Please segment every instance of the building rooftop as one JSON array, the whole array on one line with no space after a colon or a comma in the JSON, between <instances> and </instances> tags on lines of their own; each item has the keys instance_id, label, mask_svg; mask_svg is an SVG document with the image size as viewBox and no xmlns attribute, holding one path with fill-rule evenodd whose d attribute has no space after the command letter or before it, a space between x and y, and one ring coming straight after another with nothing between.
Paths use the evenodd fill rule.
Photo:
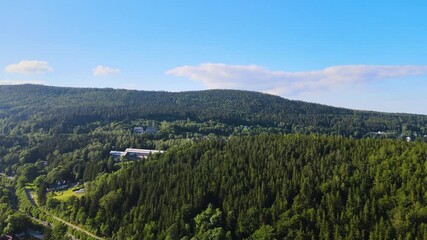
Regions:
<instances>
[{"instance_id":1,"label":"building rooftop","mask_svg":"<svg viewBox=\"0 0 427 240\"><path fill-rule=\"evenodd\" d=\"M138 153L142 154L157 153L162 153L166 152L162 150L158 150L142 149L128 148L124 151L127 153Z\"/></svg>"}]
</instances>

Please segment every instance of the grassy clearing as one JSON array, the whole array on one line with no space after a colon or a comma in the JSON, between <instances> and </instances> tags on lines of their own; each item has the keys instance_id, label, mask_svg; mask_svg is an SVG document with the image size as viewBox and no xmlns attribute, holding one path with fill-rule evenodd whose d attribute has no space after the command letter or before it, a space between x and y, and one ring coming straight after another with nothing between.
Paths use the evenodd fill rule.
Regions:
<instances>
[{"instance_id":1,"label":"grassy clearing","mask_svg":"<svg viewBox=\"0 0 427 240\"><path fill-rule=\"evenodd\" d=\"M40 205L38 201L38 197L36 193L32 191L30 192L32 197L34 201L37 206L41 206Z\"/></svg>"},{"instance_id":2,"label":"grassy clearing","mask_svg":"<svg viewBox=\"0 0 427 240\"><path fill-rule=\"evenodd\" d=\"M31 183L27 183L25 186L25 188L31 191L32 192L36 192L37 190L37 189L35 185L36 184Z\"/></svg>"},{"instance_id":3,"label":"grassy clearing","mask_svg":"<svg viewBox=\"0 0 427 240\"><path fill-rule=\"evenodd\" d=\"M83 188L83 186L78 186L62 191L55 192L53 193L54 197L52 197L60 201L67 201L70 197L74 196L78 198L82 197L84 195L83 193L79 193L73 192L81 188Z\"/></svg>"}]
</instances>

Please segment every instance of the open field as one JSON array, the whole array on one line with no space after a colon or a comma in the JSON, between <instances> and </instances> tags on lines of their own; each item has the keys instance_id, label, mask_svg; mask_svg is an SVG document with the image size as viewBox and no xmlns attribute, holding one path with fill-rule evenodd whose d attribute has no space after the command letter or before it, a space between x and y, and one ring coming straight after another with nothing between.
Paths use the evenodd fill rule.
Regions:
<instances>
[{"instance_id":1,"label":"open field","mask_svg":"<svg viewBox=\"0 0 427 240\"><path fill-rule=\"evenodd\" d=\"M70 188L66 190L62 191L57 191L53 192L54 196L53 198L54 198L60 201L67 201L70 197L74 196L78 198L82 197L85 194L83 193L79 193L75 192L75 191L80 189L84 187L80 185L78 185L78 186Z\"/></svg>"}]
</instances>

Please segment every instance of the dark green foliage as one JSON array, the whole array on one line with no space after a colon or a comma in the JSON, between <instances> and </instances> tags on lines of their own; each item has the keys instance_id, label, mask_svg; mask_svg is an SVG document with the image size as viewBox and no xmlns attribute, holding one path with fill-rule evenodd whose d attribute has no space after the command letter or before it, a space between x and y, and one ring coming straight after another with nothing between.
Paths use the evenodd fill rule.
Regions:
<instances>
[{"instance_id":1,"label":"dark green foliage","mask_svg":"<svg viewBox=\"0 0 427 240\"><path fill-rule=\"evenodd\" d=\"M88 187L88 195L80 200L75 200L57 209L59 215L70 216L72 220L100 230L100 234L116 237L129 236L133 239L153 238L158 239L179 239L185 236L203 240L215 235L212 239L242 239L246 238L261 239L423 239L427 236L427 190L426 180L427 143L410 144L392 140L356 140L347 138L291 135L260 135L248 137L233 137L226 141L208 140L172 149L162 156L153 157L150 162L136 162L115 173L101 176ZM79 211L89 213L86 218L73 218Z\"/></svg>"},{"instance_id":2,"label":"dark green foliage","mask_svg":"<svg viewBox=\"0 0 427 240\"><path fill-rule=\"evenodd\" d=\"M427 117L419 115L381 113L357 111L289 100L270 95L252 92L228 90L216 90L178 93L99 89L65 88L31 85L0 86L0 171L10 174L19 173L17 181L20 188L42 174L47 175L46 182L52 184L58 181L66 181L73 182L94 180L101 172L114 172L117 168L109 157L109 150L123 150L128 147L167 149L187 139L196 141L205 138L227 137L231 135L250 135L262 133L320 133L349 136L357 138L367 137L380 138L401 138L411 136L418 141L425 141ZM140 135L132 134L132 129L137 126L155 126L160 131L155 135Z\"/></svg>"},{"instance_id":3,"label":"dark green foliage","mask_svg":"<svg viewBox=\"0 0 427 240\"><path fill-rule=\"evenodd\" d=\"M0 190L0 213L13 217L0 216L0 230L17 229L28 220L21 214L12 212L16 207L15 192L19 199L19 209L37 216L42 214L41 210L31 205L22 188L33 181L40 202L58 215L85 226L97 234L118 239L427 239L426 151L427 116L406 114L392 114L358 111L288 100L276 96L244 91L220 90L174 93L100 89L63 88L31 85L17 86L0 86L0 172L9 175L16 175L13 184L2 184ZM116 163L109 155L110 150L123 150L129 147L169 150L165 155L153 155L145 162ZM85 183L86 196L80 199L73 197L63 202L46 197L46 187L58 182ZM140 126L155 126L159 132L153 135L132 133L132 128ZM327 135L331 136L303 136L289 133ZM414 141L408 144L402 140L409 135ZM56 230L62 235L64 229L60 227Z\"/></svg>"},{"instance_id":4,"label":"dark green foliage","mask_svg":"<svg viewBox=\"0 0 427 240\"><path fill-rule=\"evenodd\" d=\"M33 132L66 133L87 133L86 124L98 121L107 122L146 119L161 121L188 120L203 122L213 120L233 126L239 125L277 127L286 132L313 133L331 133L359 137L380 131L395 136L401 133L408 135L417 133L419 137L427 133L425 126L427 122L427 116L403 114L391 114L357 111L298 101L293 101L270 95L252 92L229 90L215 90L177 93L100 89L63 88L33 85L23 85L19 86L0 86L0 117L4 122L1 133L18 134ZM31 151L21 156L22 162L36 161L39 152ZM23 123L19 129L15 129L16 123Z\"/></svg>"},{"instance_id":5,"label":"dark green foliage","mask_svg":"<svg viewBox=\"0 0 427 240\"><path fill-rule=\"evenodd\" d=\"M11 219L10 215L11 217L14 213L13 208L13 202L14 198L12 189L9 185L9 181L1 176L0 177L0 235L9 233L9 231L15 226L10 226Z\"/></svg>"},{"instance_id":6,"label":"dark green foliage","mask_svg":"<svg viewBox=\"0 0 427 240\"><path fill-rule=\"evenodd\" d=\"M52 231L50 237L49 235L49 239L54 240L65 240L70 238L66 237L67 230L67 226L61 223L57 223L54 227Z\"/></svg>"},{"instance_id":7,"label":"dark green foliage","mask_svg":"<svg viewBox=\"0 0 427 240\"><path fill-rule=\"evenodd\" d=\"M48 185L44 178L39 178L39 181L37 181L37 194L38 204L43 206L45 205L47 200L47 195L46 197Z\"/></svg>"},{"instance_id":8,"label":"dark green foliage","mask_svg":"<svg viewBox=\"0 0 427 240\"><path fill-rule=\"evenodd\" d=\"M417 141L425 141L427 117L422 115L396 114L356 111L297 101L293 101L270 95L252 92L229 90L217 90L177 93L100 89L63 88L33 85L0 86L0 171L10 174L19 173L17 181L20 188L42 174L47 175L46 182L50 184L63 180L72 182L94 180L101 172L114 172L117 168L109 157L109 150L123 150L128 147L167 149L187 139L196 140L221 136L225 139L231 135L250 135L264 133L317 133L350 136L356 138L368 137L373 138L403 138L410 136ZM160 131L155 135L132 135L132 129L137 126L155 126Z\"/></svg>"},{"instance_id":9,"label":"dark green foliage","mask_svg":"<svg viewBox=\"0 0 427 240\"><path fill-rule=\"evenodd\" d=\"M28 227L29 221L25 215L25 214L20 212L16 212L9 215L7 217L5 221L6 226L3 230L4 233L17 233L23 231Z\"/></svg>"}]
</instances>

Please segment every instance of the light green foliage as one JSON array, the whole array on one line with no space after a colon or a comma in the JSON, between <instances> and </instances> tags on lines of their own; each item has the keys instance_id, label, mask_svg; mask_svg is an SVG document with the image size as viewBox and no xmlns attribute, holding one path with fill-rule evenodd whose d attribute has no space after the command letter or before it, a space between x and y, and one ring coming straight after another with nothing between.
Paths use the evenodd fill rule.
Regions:
<instances>
[{"instance_id":1,"label":"light green foliage","mask_svg":"<svg viewBox=\"0 0 427 240\"><path fill-rule=\"evenodd\" d=\"M64 240L69 239L66 235L67 230L67 226L61 223L57 223L54 227L51 233L51 235L49 239L56 240Z\"/></svg>"},{"instance_id":2,"label":"light green foliage","mask_svg":"<svg viewBox=\"0 0 427 240\"><path fill-rule=\"evenodd\" d=\"M6 227L8 223L5 221L9 218L7 217L10 216L13 214L13 210L11 208L8 203L0 203L0 236L3 232L3 234L7 234L8 229L4 230Z\"/></svg>"},{"instance_id":3,"label":"light green foliage","mask_svg":"<svg viewBox=\"0 0 427 240\"><path fill-rule=\"evenodd\" d=\"M62 191L56 191L52 194L52 198L56 199L57 200L65 202L66 201L70 198L73 197L80 198L84 196L84 193L76 193L75 191L80 188L78 187L73 187L75 188L70 188L66 190Z\"/></svg>"},{"instance_id":4,"label":"light green foliage","mask_svg":"<svg viewBox=\"0 0 427 240\"><path fill-rule=\"evenodd\" d=\"M227 239L224 229L222 227L222 212L218 208L214 209L213 208L212 204L209 204L206 210L199 214L194 218L195 226L195 236L191 239L198 240L206 239L213 240L220 240Z\"/></svg>"},{"instance_id":5,"label":"light green foliage","mask_svg":"<svg viewBox=\"0 0 427 240\"><path fill-rule=\"evenodd\" d=\"M252 240L271 240L275 239L274 236L274 230L272 226L268 225L262 225L259 229L254 232L251 237Z\"/></svg>"},{"instance_id":6,"label":"light green foliage","mask_svg":"<svg viewBox=\"0 0 427 240\"><path fill-rule=\"evenodd\" d=\"M155 240L156 238L157 231L157 227L155 222L150 222L144 225L143 234L143 239L151 240Z\"/></svg>"},{"instance_id":7,"label":"light green foliage","mask_svg":"<svg viewBox=\"0 0 427 240\"><path fill-rule=\"evenodd\" d=\"M43 206L46 204L47 198L47 189L48 185L46 181L44 176L38 176L35 181L37 188L36 194L37 196L37 201L39 205Z\"/></svg>"},{"instance_id":8,"label":"light green foliage","mask_svg":"<svg viewBox=\"0 0 427 240\"><path fill-rule=\"evenodd\" d=\"M119 190L112 191L107 194L100 199L99 201L100 207L104 209L107 213L112 213L113 215L116 209L121 206L122 192L122 190L121 189L117 189Z\"/></svg>"}]
</instances>

